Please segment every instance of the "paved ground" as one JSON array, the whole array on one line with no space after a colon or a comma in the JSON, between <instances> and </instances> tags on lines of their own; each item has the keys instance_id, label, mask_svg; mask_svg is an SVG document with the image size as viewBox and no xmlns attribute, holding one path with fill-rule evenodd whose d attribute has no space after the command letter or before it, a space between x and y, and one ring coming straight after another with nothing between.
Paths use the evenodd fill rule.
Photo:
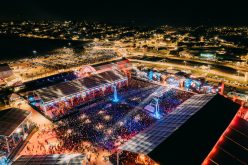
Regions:
<instances>
[{"instance_id":1,"label":"paved ground","mask_svg":"<svg viewBox=\"0 0 248 165\"><path fill-rule=\"evenodd\" d=\"M34 123L36 123L39 128L39 130L31 137L27 143L27 144L17 157L17 158L22 155L38 155L51 154L49 148L56 147L62 143L56 136L55 132L52 131L52 127L56 126L50 121L32 108L28 104L24 103L23 102L19 108L27 110L32 112L31 119ZM104 157L112 154L107 151L100 148L97 149L98 157L96 153L91 152L92 148L88 147L90 148L85 152L81 154L86 154L87 157L91 159L89 164L91 164L111 165L112 164L108 161L104 161ZM67 153L74 153L76 152L65 150L62 150L54 152L58 154ZM81 145L84 146L91 146L90 142L82 141Z\"/></svg>"}]
</instances>

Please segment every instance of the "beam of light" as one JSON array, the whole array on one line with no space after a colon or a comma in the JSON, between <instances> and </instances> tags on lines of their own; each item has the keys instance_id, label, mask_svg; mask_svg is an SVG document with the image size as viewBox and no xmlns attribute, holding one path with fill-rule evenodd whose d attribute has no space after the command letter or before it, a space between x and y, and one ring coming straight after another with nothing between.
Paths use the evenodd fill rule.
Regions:
<instances>
[{"instance_id":1,"label":"beam of light","mask_svg":"<svg viewBox=\"0 0 248 165\"><path fill-rule=\"evenodd\" d=\"M154 116L156 119L160 119L161 117L160 113L158 112L160 111L159 108L159 99L157 98L155 99L156 103L155 108L155 112Z\"/></svg>"},{"instance_id":2,"label":"beam of light","mask_svg":"<svg viewBox=\"0 0 248 165\"><path fill-rule=\"evenodd\" d=\"M137 108L142 105L144 105L144 103L146 103L153 98L155 93L159 93L160 90L161 92L164 88L163 86L159 86L158 88L145 99L141 102L140 102L138 106L136 106L129 112L120 120L115 123L112 127L113 132L115 132L115 130L116 130L123 125L122 124L123 122L124 124L126 120L127 122L128 117L129 118L135 113L141 109ZM110 138L108 137L107 136L105 140L107 140Z\"/></svg>"},{"instance_id":3,"label":"beam of light","mask_svg":"<svg viewBox=\"0 0 248 165\"><path fill-rule=\"evenodd\" d=\"M119 101L117 92L116 85L113 86L114 90L114 95L113 102L118 102Z\"/></svg>"}]
</instances>

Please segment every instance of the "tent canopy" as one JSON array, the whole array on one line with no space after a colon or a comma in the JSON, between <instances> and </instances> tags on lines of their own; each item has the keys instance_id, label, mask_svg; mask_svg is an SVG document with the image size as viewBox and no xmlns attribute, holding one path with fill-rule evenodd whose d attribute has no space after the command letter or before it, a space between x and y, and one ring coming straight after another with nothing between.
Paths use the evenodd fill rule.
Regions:
<instances>
[{"instance_id":1,"label":"tent canopy","mask_svg":"<svg viewBox=\"0 0 248 165\"><path fill-rule=\"evenodd\" d=\"M16 129L31 113L32 112L24 110L13 108L9 109L3 110L0 111L0 135L5 136L10 136Z\"/></svg>"}]
</instances>

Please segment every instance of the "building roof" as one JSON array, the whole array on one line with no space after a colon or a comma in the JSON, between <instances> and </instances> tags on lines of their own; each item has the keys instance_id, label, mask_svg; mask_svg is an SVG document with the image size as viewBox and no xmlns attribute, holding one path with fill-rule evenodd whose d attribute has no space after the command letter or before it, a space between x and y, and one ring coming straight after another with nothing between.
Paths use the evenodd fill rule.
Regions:
<instances>
[{"instance_id":1,"label":"building roof","mask_svg":"<svg viewBox=\"0 0 248 165\"><path fill-rule=\"evenodd\" d=\"M167 138L193 115L198 111L211 99L212 99L213 95L194 95L176 108L173 113L171 113L166 116L160 120L143 132L142 132L131 139L126 143L122 146L119 149L124 150L137 153L148 154L158 146Z\"/></svg>"},{"instance_id":2,"label":"building roof","mask_svg":"<svg viewBox=\"0 0 248 165\"><path fill-rule=\"evenodd\" d=\"M112 69L121 69L126 68L126 69L132 66L129 60L124 58L120 59L119 59L111 61L98 64L95 64L91 66L93 67L97 70L95 71L102 71Z\"/></svg>"},{"instance_id":3,"label":"building roof","mask_svg":"<svg viewBox=\"0 0 248 165\"><path fill-rule=\"evenodd\" d=\"M178 107L177 107L175 111L167 116L145 131L139 134L126 143L120 149L133 152L146 154L155 161L161 164L201 164L204 159L234 116L239 108L239 105L217 94L218 95L195 95L193 96Z\"/></svg>"},{"instance_id":4,"label":"building roof","mask_svg":"<svg viewBox=\"0 0 248 165\"><path fill-rule=\"evenodd\" d=\"M12 165L49 165L81 165L84 159L85 159L85 155L79 154L54 154L50 155L24 155L20 157L15 161L14 161Z\"/></svg>"},{"instance_id":5,"label":"building roof","mask_svg":"<svg viewBox=\"0 0 248 165\"><path fill-rule=\"evenodd\" d=\"M210 153L209 158L208 156L207 161L209 165L222 164L242 165L248 164L248 121L245 120L237 116L235 118L228 127L224 133L220 138L213 149Z\"/></svg>"},{"instance_id":6,"label":"building roof","mask_svg":"<svg viewBox=\"0 0 248 165\"><path fill-rule=\"evenodd\" d=\"M2 79L3 78L7 78L13 75L12 69L10 68L8 64L0 64L0 78Z\"/></svg>"},{"instance_id":7,"label":"building roof","mask_svg":"<svg viewBox=\"0 0 248 165\"><path fill-rule=\"evenodd\" d=\"M34 91L43 101L45 103L67 96L81 92L86 91L90 89L96 88L103 85L112 84L123 79L127 78L120 73L121 72L110 70L112 71L108 71L97 74L95 74L91 76L78 79L71 81L60 83L55 85L40 89Z\"/></svg>"},{"instance_id":8,"label":"building roof","mask_svg":"<svg viewBox=\"0 0 248 165\"><path fill-rule=\"evenodd\" d=\"M13 108L10 109L2 110L0 112L0 135L3 136L10 136L21 123L32 113L29 111Z\"/></svg>"}]
</instances>

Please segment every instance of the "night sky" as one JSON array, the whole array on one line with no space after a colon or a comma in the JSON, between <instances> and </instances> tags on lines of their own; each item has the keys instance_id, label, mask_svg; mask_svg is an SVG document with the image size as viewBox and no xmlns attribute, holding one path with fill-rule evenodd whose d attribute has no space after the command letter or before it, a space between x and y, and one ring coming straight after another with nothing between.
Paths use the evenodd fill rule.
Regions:
<instances>
[{"instance_id":1,"label":"night sky","mask_svg":"<svg viewBox=\"0 0 248 165\"><path fill-rule=\"evenodd\" d=\"M151 1L144 0L102 0L87 0L69 0L65 1L51 0L4 0L0 6L0 20L16 20L31 19L36 20L40 19L61 20L69 19L72 20L86 20L109 21L124 21L137 20L141 22L151 23L156 22L174 24L204 24L237 25L248 25L248 15L246 11L247 6L244 1L234 0L236 1L231 2L220 0L210 0L206 1L198 0L183 0L179 1L173 0L149 0Z\"/></svg>"}]
</instances>

